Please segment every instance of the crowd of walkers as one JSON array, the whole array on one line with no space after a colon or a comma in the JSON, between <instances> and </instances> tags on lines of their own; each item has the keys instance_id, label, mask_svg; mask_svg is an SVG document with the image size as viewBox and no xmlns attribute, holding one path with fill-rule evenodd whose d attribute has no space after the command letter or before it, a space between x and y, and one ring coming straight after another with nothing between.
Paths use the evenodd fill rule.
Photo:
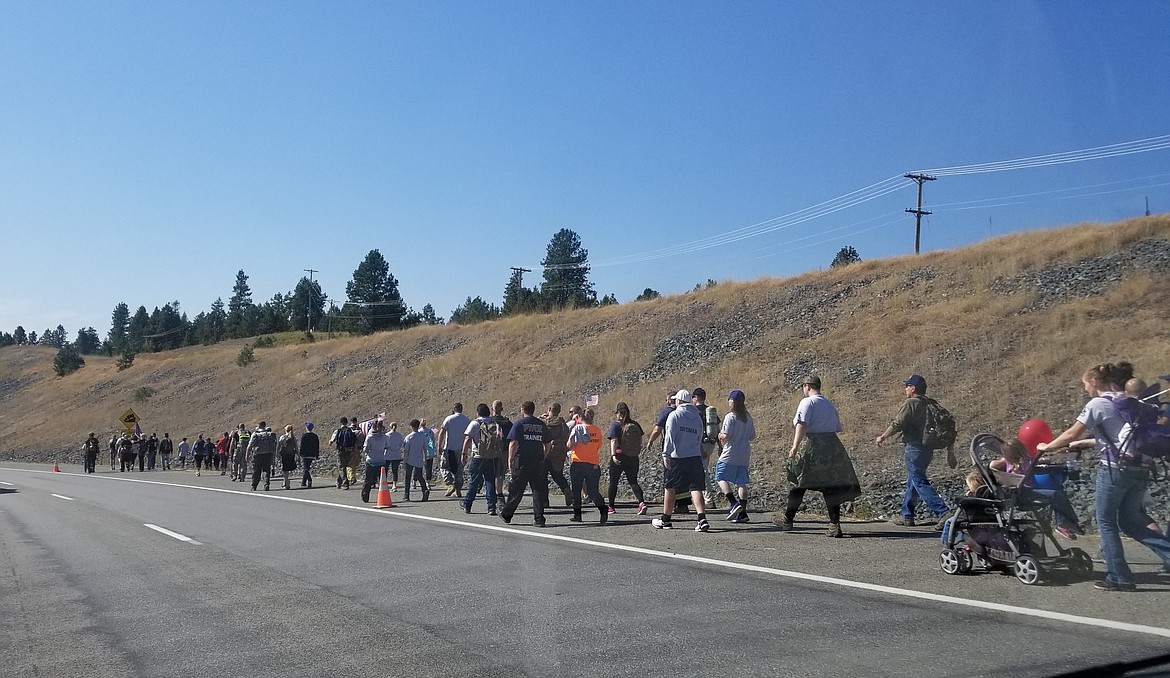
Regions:
<instances>
[{"instance_id":1,"label":"crowd of walkers","mask_svg":"<svg viewBox=\"0 0 1170 678\"><path fill-rule=\"evenodd\" d=\"M538 417L533 401L523 402L516 422L507 417L502 401L478 404L472 419L458 402L439 425L431 429L425 419L411 419L405 434L381 416L364 422L343 416L327 441L336 454L335 488L348 491L362 469L361 499L367 502L383 470L389 475L391 489L408 501L415 486L420 500L428 502L437 473L464 513L471 513L482 491L487 513L510 523L526 495L531 496L533 524L544 527L551 486L559 490L574 522L584 521L584 506L591 503L602 526L615 513L618 490L623 479L636 500L636 515L646 515L651 509L638 478L643 454L659 453L663 484L661 512L649 522L657 529L673 529L675 513L694 511L698 533L710 530L707 511L725 499L730 523L749 523L751 442L757 433L742 390L727 394L728 413L721 419L702 389L671 391L648 434L624 402L617 403L604 432L594 407L572 406L566 413L554 402ZM1051 442L1036 445L1038 452L1073 445L1096 445L1101 453L1101 471L1097 475L1096 518L1108 573L1098 588L1113 591L1133 590L1132 577L1119 540L1123 532L1148 547L1170 568L1170 540L1145 513L1142 504L1151 474L1151 460L1119 454L1130 431L1114 403L1136 382L1131 364L1099 365L1087 371L1081 381L1090 400L1073 425ZM279 437L262 421L251 431L243 424L215 439L200 433L192 444L183 437L176 447L169 436L117 434L109 442L111 469L148 471L192 466L196 475L215 471L269 491L273 474L280 473L284 489L291 489L291 473L301 470L300 488L313 487L313 465L320 462L322 445L310 421L298 435L290 423ZM843 425L836 407L823 394L820 376L810 375L801 383L803 394L793 419L794 436L786 460L788 496L783 512L772 519L781 530L789 530L808 490L823 493L829 519L828 536L841 538L841 506L862 494L852 460L838 437ZM906 482L899 525L914 527L920 503L925 503L939 529L952 512L926 476L936 450L927 429L937 425L925 378L914 374L903 382L905 398L895 418L873 441L878 445L897 435L905 450ZM101 446L92 432L83 445L86 473L94 473ZM1061 533L1072 539L1080 530L1074 513ZM608 472L607 493L600 492L603 466ZM948 445L948 461L953 469L958 462Z\"/></svg>"}]
</instances>

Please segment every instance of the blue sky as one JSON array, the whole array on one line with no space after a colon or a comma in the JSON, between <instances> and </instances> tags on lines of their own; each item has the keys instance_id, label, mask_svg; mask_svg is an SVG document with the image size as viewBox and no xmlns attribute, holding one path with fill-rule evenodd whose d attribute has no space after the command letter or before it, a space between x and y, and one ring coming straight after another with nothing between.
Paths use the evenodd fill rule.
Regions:
<instances>
[{"instance_id":1,"label":"blue sky","mask_svg":"<svg viewBox=\"0 0 1170 678\"><path fill-rule=\"evenodd\" d=\"M912 253L914 185L801 224L713 247L669 247L724 237L910 171L1037 156L1170 135L1170 50L1166 50L1170 2L1017 2L971 3L581 2L7 2L0 3L0 226L6 257L0 272L0 329L94 326L104 337L116 302L150 308L177 299L191 316L230 294L236 270L246 270L256 302L292 289L305 269L314 268L326 293L336 300L370 248L384 253L408 306L431 304L445 317L469 295L499 303L512 265L536 269L525 280L535 285L548 240L560 227L575 230L590 253L596 290L627 302L647 287L674 294L703 281L783 276L825 267L844 244L870 259ZM1170 210L1170 149L1080 163L942 177L926 186L923 249L951 248L1012 231L1122 218Z\"/></svg>"}]
</instances>

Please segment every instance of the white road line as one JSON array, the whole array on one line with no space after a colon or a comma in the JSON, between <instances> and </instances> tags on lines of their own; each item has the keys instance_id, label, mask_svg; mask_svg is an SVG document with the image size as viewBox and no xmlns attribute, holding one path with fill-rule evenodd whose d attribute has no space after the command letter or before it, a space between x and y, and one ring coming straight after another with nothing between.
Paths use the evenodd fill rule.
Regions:
<instances>
[{"instance_id":1,"label":"white road line","mask_svg":"<svg viewBox=\"0 0 1170 678\"><path fill-rule=\"evenodd\" d=\"M144 524L145 527L178 540L194 545L202 545L201 543L184 535L180 534L159 526L152 524Z\"/></svg>"},{"instance_id":2,"label":"white road line","mask_svg":"<svg viewBox=\"0 0 1170 678\"><path fill-rule=\"evenodd\" d=\"M16 486L12 483L4 482L5 481L0 481L0 485L11 486L9 487Z\"/></svg>"},{"instance_id":3,"label":"white road line","mask_svg":"<svg viewBox=\"0 0 1170 678\"><path fill-rule=\"evenodd\" d=\"M51 496L59 498L65 500L70 501L74 501L74 499L63 495L57 494L51 494Z\"/></svg>"},{"instance_id":4,"label":"white road line","mask_svg":"<svg viewBox=\"0 0 1170 678\"><path fill-rule=\"evenodd\" d=\"M244 491L120 477L92 475L90 477L106 480L150 484L213 492L226 493L261 499L287 501L371 513L397 519L436 523L515 535L529 538L556 541L668 559L680 560L728 569L767 574L779 577L916 599L1094 627L1170 638L1170 628L1150 626L963 598L851 580L696 556L603 542L496 525L488 525L438 517L388 512L384 509L269 494L258 494ZM32 473L52 473L31 469L2 469Z\"/></svg>"}]
</instances>

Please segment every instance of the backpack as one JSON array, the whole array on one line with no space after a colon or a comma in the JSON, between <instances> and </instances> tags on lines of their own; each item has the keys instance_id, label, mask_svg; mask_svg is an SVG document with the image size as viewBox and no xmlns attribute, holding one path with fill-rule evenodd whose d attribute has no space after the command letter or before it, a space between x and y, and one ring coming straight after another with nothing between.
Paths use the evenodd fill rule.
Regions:
<instances>
[{"instance_id":1,"label":"backpack","mask_svg":"<svg viewBox=\"0 0 1170 678\"><path fill-rule=\"evenodd\" d=\"M341 449L348 449L356 446L356 436L353 430L347 426L343 426L336 431L336 445Z\"/></svg>"},{"instance_id":2,"label":"backpack","mask_svg":"<svg viewBox=\"0 0 1170 678\"><path fill-rule=\"evenodd\" d=\"M935 400L922 395L922 399L926 405L926 416L922 433L922 445L931 449L947 449L952 448L957 438L956 423L950 412Z\"/></svg>"},{"instance_id":3,"label":"backpack","mask_svg":"<svg viewBox=\"0 0 1170 678\"><path fill-rule=\"evenodd\" d=\"M634 457L638 455L642 447L642 442L644 431L638 422L632 420L621 426L621 434L620 445L623 455Z\"/></svg>"},{"instance_id":4,"label":"backpack","mask_svg":"<svg viewBox=\"0 0 1170 678\"><path fill-rule=\"evenodd\" d=\"M1130 396L1121 396L1114 398L1109 398L1123 421L1128 425L1130 430L1118 457L1124 460L1138 460L1143 456L1152 459L1163 459L1170 458L1170 425L1158 424L1160 414L1158 406ZM1099 439L1111 440L1100 430L1098 434ZM1156 385L1149 390L1157 391ZM1115 446L1109 441L1110 448Z\"/></svg>"},{"instance_id":5,"label":"backpack","mask_svg":"<svg viewBox=\"0 0 1170 678\"><path fill-rule=\"evenodd\" d=\"M87 453L96 454L100 451L100 445L96 439L97 438L90 438L86 440L85 447Z\"/></svg>"},{"instance_id":6,"label":"backpack","mask_svg":"<svg viewBox=\"0 0 1170 678\"><path fill-rule=\"evenodd\" d=\"M477 444L478 454L481 458L494 460L500 457L504 448L504 441L501 423L493 419L480 420L478 446Z\"/></svg>"}]
</instances>

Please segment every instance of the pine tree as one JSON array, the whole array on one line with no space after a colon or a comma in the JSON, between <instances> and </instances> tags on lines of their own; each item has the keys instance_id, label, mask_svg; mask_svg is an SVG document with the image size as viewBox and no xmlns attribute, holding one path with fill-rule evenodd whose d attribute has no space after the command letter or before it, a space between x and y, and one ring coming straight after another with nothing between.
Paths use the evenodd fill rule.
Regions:
<instances>
[{"instance_id":1,"label":"pine tree","mask_svg":"<svg viewBox=\"0 0 1170 678\"><path fill-rule=\"evenodd\" d=\"M18 325L15 329L12 336L17 345L24 345L28 343L28 337L26 331L22 326Z\"/></svg>"},{"instance_id":2,"label":"pine tree","mask_svg":"<svg viewBox=\"0 0 1170 678\"><path fill-rule=\"evenodd\" d=\"M224 303L221 298L217 298L212 304L211 309L205 316L205 323L204 330L200 338L200 342L206 345L217 343L228 337L227 330L227 316Z\"/></svg>"},{"instance_id":3,"label":"pine tree","mask_svg":"<svg viewBox=\"0 0 1170 678\"><path fill-rule=\"evenodd\" d=\"M352 331L362 334L398 327L407 309L399 294L397 281L389 271L388 263L377 249L370 251L354 272L352 280L345 285L348 302L344 309L346 315L355 317L350 325Z\"/></svg>"},{"instance_id":4,"label":"pine tree","mask_svg":"<svg viewBox=\"0 0 1170 678\"><path fill-rule=\"evenodd\" d=\"M451 315L451 323L456 324L468 325L495 319L500 317L500 309L484 300L478 296L473 299L468 297L464 304L453 311Z\"/></svg>"},{"instance_id":5,"label":"pine tree","mask_svg":"<svg viewBox=\"0 0 1170 678\"><path fill-rule=\"evenodd\" d=\"M854 247L850 246L845 246L840 249L832 261L829 267L834 268L859 262L862 260Z\"/></svg>"},{"instance_id":6,"label":"pine tree","mask_svg":"<svg viewBox=\"0 0 1170 678\"><path fill-rule=\"evenodd\" d=\"M308 277L302 277L298 282L288 302L291 323L293 328L300 331L306 331L320 326L325 316L324 312L326 299L320 285L317 281L310 281ZM311 315L312 327L308 325Z\"/></svg>"},{"instance_id":7,"label":"pine tree","mask_svg":"<svg viewBox=\"0 0 1170 678\"><path fill-rule=\"evenodd\" d=\"M237 273L232 295L229 299L226 320L226 332L228 338L239 338L252 336L255 332L256 309L253 303L247 276L241 268Z\"/></svg>"},{"instance_id":8,"label":"pine tree","mask_svg":"<svg viewBox=\"0 0 1170 678\"><path fill-rule=\"evenodd\" d=\"M100 340L96 331L93 327L88 327L78 331L77 337L73 343L78 352L83 355L89 355L97 352L100 347Z\"/></svg>"},{"instance_id":9,"label":"pine tree","mask_svg":"<svg viewBox=\"0 0 1170 678\"><path fill-rule=\"evenodd\" d=\"M134 315L130 320L127 327L126 338L126 344L128 349L135 354L145 350L146 339L144 339L145 335L150 334L150 316L144 306L139 306Z\"/></svg>"},{"instance_id":10,"label":"pine tree","mask_svg":"<svg viewBox=\"0 0 1170 678\"><path fill-rule=\"evenodd\" d=\"M123 352L127 346L127 336L130 314L127 304L120 301L115 307L112 314L111 327L106 340L106 350L109 355Z\"/></svg>"},{"instance_id":11,"label":"pine tree","mask_svg":"<svg viewBox=\"0 0 1170 678\"><path fill-rule=\"evenodd\" d=\"M422 323L428 325L440 325L444 324L444 319L440 317L437 317L434 308L429 302L422 309L421 315Z\"/></svg>"},{"instance_id":12,"label":"pine tree","mask_svg":"<svg viewBox=\"0 0 1170 678\"><path fill-rule=\"evenodd\" d=\"M579 237L574 231L567 229L560 229L553 237L547 247L546 257L540 263L544 267L543 280L540 290L540 300L545 309L555 309L569 307L592 307L597 305L597 298L592 284L588 279L590 268L587 263L588 251L583 248Z\"/></svg>"},{"instance_id":13,"label":"pine tree","mask_svg":"<svg viewBox=\"0 0 1170 678\"><path fill-rule=\"evenodd\" d=\"M532 312L540 310L540 295L536 290L523 287L522 282L523 271L519 269L513 269L513 273L505 289L503 303L501 310L503 316L508 316Z\"/></svg>"},{"instance_id":14,"label":"pine tree","mask_svg":"<svg viewBox=\"0 0 1170 678\"><path fill-rule=\"evenodd\" d=\"M66 343L59 350L57 355L54 360L54 371L60 378L78 370L86 363L78 351L72 344Z\"/></svg>"},{"instance_id":15,"label":"pine tree","mask_svg":"<svg viewBox=\"0 0 1170 678\"><path fill-rule=\"evenodd\" d=\"M661 296L659 292L650 288L645 288L643 292L635 298L635 301L645 301L655 299Z\"/></svg>"}]
</instances>

